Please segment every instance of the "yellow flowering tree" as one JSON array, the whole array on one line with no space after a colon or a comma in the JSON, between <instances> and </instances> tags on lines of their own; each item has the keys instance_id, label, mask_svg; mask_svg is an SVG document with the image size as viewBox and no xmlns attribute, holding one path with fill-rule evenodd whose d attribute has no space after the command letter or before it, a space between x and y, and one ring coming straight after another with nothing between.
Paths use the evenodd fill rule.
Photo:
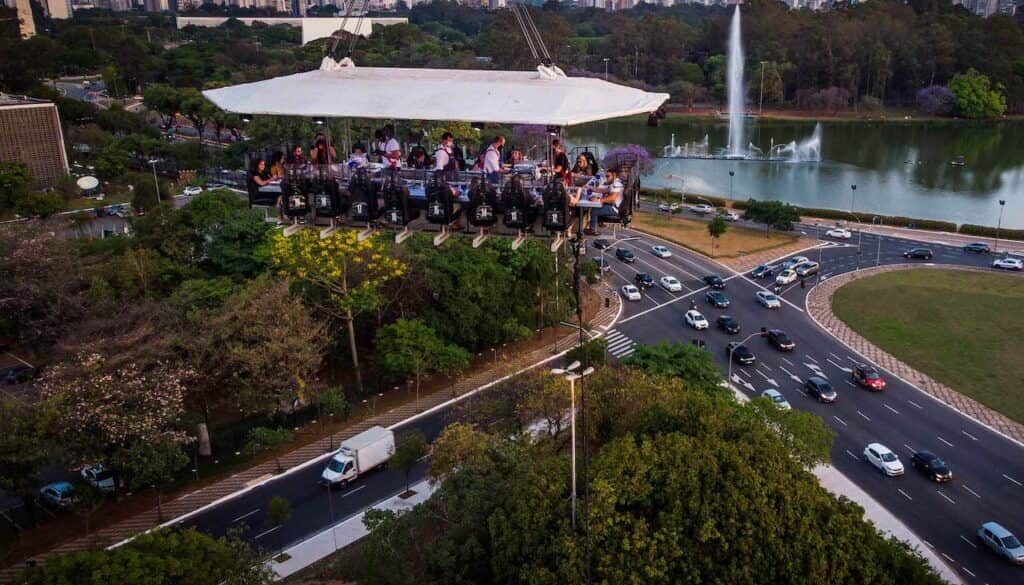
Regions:
<instances>
[{"instance_id":1,"label":"yellow flowering tree","mask_svg":"<svg viewBox=\"0 0 1024 585\"><path fill-rule=\"evenodd\" d=\"M363 391L354 327L354 318L361 313L373 311L385 301L382 291L384 285L391 280L403 276L407 267L389 254L385 243L376 237L360 241L355 230L340 230L323 239L316 230L302 230L290 237L277 234L273 242L272 257L274 265L279 271L313 287L317 293L314 300L320 309L346 323L351 356L356 376L357 389Z\"/></svg>"}]
</instances>

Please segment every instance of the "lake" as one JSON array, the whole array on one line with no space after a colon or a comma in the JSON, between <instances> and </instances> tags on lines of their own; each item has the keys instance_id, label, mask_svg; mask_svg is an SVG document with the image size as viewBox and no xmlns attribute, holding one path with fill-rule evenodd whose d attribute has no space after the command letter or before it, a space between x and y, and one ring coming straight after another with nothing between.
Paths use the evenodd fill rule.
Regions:
<instances>
[{"instance_id":1,"label":"lake","mask_svg":"<svg viewBox=\"0 0 1024 585\"><path fill-rule=\"evenodd\" d=\"M859 217L875 213L996 226L1000 199L1006 200L1002 227L1024 229L1024 122L973 123L956 121L822 122L821 163L656 158L651 174L643 179L644 186L679 188L683 176L687 192L743 199L777 199L808 207L852 210ZM596 145L602 154L615 146L632 143L641 145L658 157L674 132L677 144L700 141L707 135L712 152L726 145L728 130L726 121L670 118L656 128L647 127L644 120L628 119L594 123L568 129L567 142L571 145ZM745 131L749 140L766 152L771 145L809 138L815 122L750 120ZM963 167L950 163L963 156Z\"/></svg>"}]
</instances>

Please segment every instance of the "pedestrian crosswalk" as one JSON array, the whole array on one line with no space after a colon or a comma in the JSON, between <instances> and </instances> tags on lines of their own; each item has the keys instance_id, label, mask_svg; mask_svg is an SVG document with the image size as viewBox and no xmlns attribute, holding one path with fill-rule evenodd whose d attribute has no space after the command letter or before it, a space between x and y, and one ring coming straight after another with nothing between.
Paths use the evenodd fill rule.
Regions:
<instances>
[{"instance_id":1,"label":"pedestrian crosswalk","mask_svg":"<svg viewBox=\"0 0 1024 585\"><path fill-rule=\"evenodd\" d=\"M606 338L608 342L608 353L617 358L623 358L633 353L636 342L626 335L615 329L613 329L607 332Z\"/></svg>"}]
</instances>

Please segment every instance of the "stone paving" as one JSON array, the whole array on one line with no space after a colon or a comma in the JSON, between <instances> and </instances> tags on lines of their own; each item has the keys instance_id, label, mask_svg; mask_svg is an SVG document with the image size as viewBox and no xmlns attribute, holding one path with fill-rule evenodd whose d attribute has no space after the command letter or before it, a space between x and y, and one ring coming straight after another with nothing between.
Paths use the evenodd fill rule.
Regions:
<instances>
[{"instance_id":1,"label":"stone paving","mask_svg":"<svg viewBox=\"0 0 1024 585\"><path fill-rule=\"evenodd\" d=\"M836 290L855 279L891 271L911 269L952 269L967 270L991 274L991 270L937 265L931 266L903 264L898 264L865 269L855 272L846 273L830 278L815 286L807 295L807 311L821 326L848 346L865 356L878 365L946 404L1015 440L1024 443L1024 426L972 399L961 394L906 364L872 343L851 329L832 312L832 298Z\"/></svg>"},{"instance_id":2,"label":"stone paving","mask_svg":"<svg viewBox=\"0 0 1024 585\"><path fill-rule=\"evenodd\" d=\"M572 346L578 339L579 333L575 330L561 337L554 343L511 359L506 359L493 368L463 379L452 386L450 390L442 390L360 421L335 434L333 438L334 445L373 426L389 426L488 384L500 380ZM194 511L276 474L278 465L273 459L247 469L217 482L164 503L162 507L164 518L175 518ZM42 555L37 555L34 560L41 561L48 555L66 553L102 546L109 546L161 524L156 508L96 531L88 536L69 541ZM616 321L620 312L621 301L614 290L604 285L600 291L601 297L610 299L610 306L602 308L587 324L592 331L603 333ZM286 471L325 454L328 437L314 442L279 457L281 467ZM27 565L20 564L0 569L0 584L9 582Z\"/></svg>"}]
</instances>

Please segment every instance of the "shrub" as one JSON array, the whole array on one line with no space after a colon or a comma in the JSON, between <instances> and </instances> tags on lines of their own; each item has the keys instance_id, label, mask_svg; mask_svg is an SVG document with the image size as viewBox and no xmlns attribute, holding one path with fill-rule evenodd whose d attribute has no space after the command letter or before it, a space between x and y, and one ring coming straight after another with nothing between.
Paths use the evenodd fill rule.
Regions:
<instances>
[{"instance_id":1,"label":"shrub","mask_svg":"<svg viewBox=\"0 0 1024 585\"><path fill-rule=\"evenodd\" d=\"M996 228L989 226L984 226L973 224L962 224L959 229L959 233L987 237L996 237ZM998 232L998 236L1003 239L1024 240L1024 230L1001 228Z\"/></svg>"}]
</instances>

